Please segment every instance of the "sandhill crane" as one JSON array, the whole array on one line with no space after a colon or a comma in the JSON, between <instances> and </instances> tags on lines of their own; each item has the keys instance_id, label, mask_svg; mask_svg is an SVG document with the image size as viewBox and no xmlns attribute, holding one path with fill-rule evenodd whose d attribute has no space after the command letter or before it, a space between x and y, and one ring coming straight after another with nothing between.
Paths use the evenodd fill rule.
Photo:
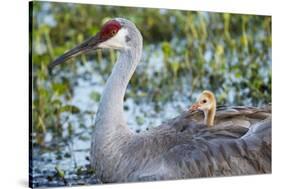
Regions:
<instances>
[{"instance_id":1,"label":"sandhill crane","mask_svg":"<svg viewBox=\"0 0 281 189\"><path fill-rule=\"evenodd\" d=\"M216 109L216 100L215 96L211 91L205 90L200 94L196 103L191 106L190 110L193 111L198 110L202 110L204 113L204 124L208 126L208 127L212 127L214 125L214 121Z\"/></svg>"},{"instance_id":2,"label":"sandhill crane","mask_svg":"<svg viewBox=\"0 0 281 189\"><path fill-rule=\"evenodd\" d=\"M160 126L141 133L134 133L127 127L126 120L123 115L123 101L127 85L137 66L140 61L142 53L142 35L133 23L125 19L115 18L104 24L99 33L61 56L51 63L50 68L79 54L92 50L109 48L118 50L120 54L110 76L107 81L100 102L95 122L95 128L92 135L91 151L90 153L91 165L95 168L97 176L104 182L125 182L144 181L216 176L250 174L271 173L271 105L260 108L248 107L219 107L216 112L216 122L221 126L205 127L203 120L205 115L198 111L192 112L184 112L177 117L164 123Z\"/></svg>"}]
</instances>

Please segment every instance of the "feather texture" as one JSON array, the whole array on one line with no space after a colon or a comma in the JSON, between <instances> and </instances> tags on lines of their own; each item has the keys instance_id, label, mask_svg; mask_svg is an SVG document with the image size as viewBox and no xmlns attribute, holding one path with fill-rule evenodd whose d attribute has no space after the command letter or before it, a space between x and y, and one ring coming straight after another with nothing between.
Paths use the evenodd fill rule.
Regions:
<instances>
[{"instance_id":1,"label":"feather texture","mask_svg":"<svg viewBox=\"0 0 281 189\"><path fill-rule=\"evenodd\" d=\"M190 113L186 112L182 113L179 117L172 119L160 126L139 134L124 135L120 134L108 144L109 157L104 157L104 164L108 165L107 169L100 169L101 173L101 178L103 182L119 182L142 181L189 178L200 177L227 176L249 174L271 173L271 109L267 108L239 107L222 107L217 110L217 114L214 127L208 128L201 123L203 114L199 112Z\"/></svg>"}]
</instances>

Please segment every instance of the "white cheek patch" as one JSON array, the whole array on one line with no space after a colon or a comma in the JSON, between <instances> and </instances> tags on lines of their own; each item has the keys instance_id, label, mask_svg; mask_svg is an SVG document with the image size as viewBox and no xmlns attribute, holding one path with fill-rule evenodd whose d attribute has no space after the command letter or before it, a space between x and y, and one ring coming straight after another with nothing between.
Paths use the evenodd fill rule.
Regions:
<instances>
[{"instance_id":1,"label":"white cheek patch","mask_svg":"<svg viewBox=\"0 0 281 189\"><path fill-rule=\"evenodd\" d=\"M126 41L126 36L128 33L127 29L125 29L121 28L116 35L109 39L99 44L98 47L103 48L109 48L120 49L127 48Z\"/></svg>"}]
</instances>

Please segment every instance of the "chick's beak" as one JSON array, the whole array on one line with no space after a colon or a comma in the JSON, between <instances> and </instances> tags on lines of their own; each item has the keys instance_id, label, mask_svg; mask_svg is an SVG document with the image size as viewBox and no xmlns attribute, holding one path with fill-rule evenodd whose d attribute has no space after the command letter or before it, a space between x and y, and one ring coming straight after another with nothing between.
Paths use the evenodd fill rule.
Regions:
<instances>
[{"instance_id":1,"label":"chick's beak","mask_svg":"<svg viewBox=\"0 0 281 189\"><path fill-rule=\"evenodd\" d=\"M191 111L195 111L199 109L200 108L200 104L198 103L194 103L190 108L189 110Z\"/></svg>"},{"instance_id":2,"label":"chick's beak","mask_svg":"<svg viewBox=\"0 0 281 189\"><path fill-rule=\"evenodd\" d=\"M98 32L96 35L86 40L77 46L63 54L63 55L60 56L48 65L49 69L51 69L55 66L60 64L66 61L71 58L83 53L87 52L91 50L94 50L99 49L99 45L102 41Z\"/></svg>"}]
</instances>

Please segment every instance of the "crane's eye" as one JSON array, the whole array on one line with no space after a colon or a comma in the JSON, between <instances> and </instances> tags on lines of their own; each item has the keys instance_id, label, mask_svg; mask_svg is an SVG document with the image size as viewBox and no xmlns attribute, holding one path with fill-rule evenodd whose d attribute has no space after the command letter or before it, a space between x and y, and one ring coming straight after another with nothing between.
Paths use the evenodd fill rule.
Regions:
<instances>
[{"instance_id":1,"label":"crane's eye","mask_svg":"<svg viewBox=\"0 0 281 189\"><path fill-rule=\"evenodd\" d=\"M118 32L116 30L111 30L111 36L113 36Z\"/></svg>"},{"instance_id":2,"label":"crane's eye","mask_svg":"<svg viewBox=\"0 0 281 189\"><path fill-rule=\"evenodd\" d=\"M208 101L205 99L203 99L202 102L204 104Z\"/></svg>"}]
</instances>

